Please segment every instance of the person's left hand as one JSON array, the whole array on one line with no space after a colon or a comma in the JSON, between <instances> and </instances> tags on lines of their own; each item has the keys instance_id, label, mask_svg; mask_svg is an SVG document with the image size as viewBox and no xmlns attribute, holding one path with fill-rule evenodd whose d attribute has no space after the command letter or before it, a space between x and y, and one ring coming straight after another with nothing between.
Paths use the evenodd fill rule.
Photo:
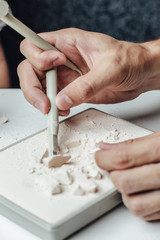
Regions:
<instances>
[{"instance_id":1,"label":"person's left hand","mask_svg":"<svg viewBox=\"0 0 160 240\"><path fill-rule=\"evenodd\" d=\"M7 62L5 58L5 56L3 50L3 48L0 41L0 88L9 88L10 84L9 77L9 72Z\"/></svg>"},{"instance_id":2,"label":"person's left hand","mask_svg":"<svg viewBox=\"0 0 160 240\"><path fill-rule=\"evenodd\" d=\"M124 203L135 215L139 216L145 220L149 221L156 220L160 220L160 132L158 132L148 136L115 144L100 143L99 146L101 150L96 152L95 157L97 163L99 167L110 172L110 177L120 193L122 194L122 198Z\"/></svg>"}]
</instances>

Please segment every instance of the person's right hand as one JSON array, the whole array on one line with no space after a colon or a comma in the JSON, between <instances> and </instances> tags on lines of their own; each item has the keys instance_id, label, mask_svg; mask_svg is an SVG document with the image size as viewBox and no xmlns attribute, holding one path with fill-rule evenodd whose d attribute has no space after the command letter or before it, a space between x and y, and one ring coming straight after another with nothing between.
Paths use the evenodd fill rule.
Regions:
<instances>
[{"instance_id":1,"label":"person's right hand","mask_svg":"<svg viewBox=\"0 0 160 240\"><path fill-rule=\"evenodd\" d=\"M79 76L77 73L64 66L58 68L58 84L59 92L56 98L57 105L63 114L67 114L70 108L85 102L90 103L115 103L133 99L143 92L153 89L159 89L160 85L160 77L159 56L154 49L155 42L146 43L142 44L120 41L104 34L89 32L77 29L66 29L58 31L40 34L45 40L49 42L62 52L52 51L43 51L25 39L21 44L21 51L27 59L20 64L18 68L18 73L20 80L21 87L25 96L28 101L44 113L48 113L50 106L49 101L45 93L46 86L45 73L48 69L65 64L67 56L83 73L83 76Z\"/></svg>"}]
</instances>

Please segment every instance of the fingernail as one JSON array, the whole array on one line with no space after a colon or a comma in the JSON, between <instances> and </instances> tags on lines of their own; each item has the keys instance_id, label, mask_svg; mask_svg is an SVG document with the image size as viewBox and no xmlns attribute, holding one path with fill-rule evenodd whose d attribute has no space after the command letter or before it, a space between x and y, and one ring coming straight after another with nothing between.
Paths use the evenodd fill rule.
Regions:
<instances>
[{"instance_id":1,"label":"fingernail","mask_svg":"<svg viewBox=\"0 0 160 240\"><path fill-rule=\"evenodd\" d=\"M61 64L61 59L58 58L54 60L53 63L53 67L55 67Z\"/></svg>"},{"instance_id":2,"label":"fingernail","mask_svg":"<svg viewBox=\"0 0 160 240\"><path fill-rule=\"evenodd\" d=\"M59 111L59 115L62 116L66 116L66 112L62 111Z\"/></svg>"},{"instance_id":3,"label":"fingernail","mask_svg":"<svg viewBox=\"0 0 160 240\"><path fill-rule=\"evenodd\" d=\"M56 103L57 107L61 110L66 110L70 109L73 105L73 103L71 99L66 95L60 95L62 96L57 96L56 99Z\"/></svg>"},{"instance_id":4,"label":"fingernail","mask_svg":"<svg viewBox=\"0 0 160 240\"><path fill-rule=\"evenodd\" d=\"M109 150L113 149L117 147L117 144L105 143L103 141L99 143L98 142L98 147L102 150Z\"/></svg>"}]
</instances>

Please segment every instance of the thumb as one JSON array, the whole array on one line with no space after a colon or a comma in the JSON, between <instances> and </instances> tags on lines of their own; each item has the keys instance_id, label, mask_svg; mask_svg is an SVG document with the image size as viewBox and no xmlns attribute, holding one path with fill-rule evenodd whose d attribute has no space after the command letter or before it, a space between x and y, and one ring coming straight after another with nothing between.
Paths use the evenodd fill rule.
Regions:
<instances>
[{"instance_id":1,"label":"thumb","mask_svg":"<svg viewBox=\"0 0 160 240\"><path fill-rule=\"evenodd\" d=\"M103 79L100 79L100 76L98 72L96 69L92 69L91 71L84 75L79 77L68 85L62 90L58 93L56 97L56 101L57 107L61 110L67 110L74 106L76 106L82 103L86 102L103 88L104 84L103 83Z\"/></svg>"}]
</instances>

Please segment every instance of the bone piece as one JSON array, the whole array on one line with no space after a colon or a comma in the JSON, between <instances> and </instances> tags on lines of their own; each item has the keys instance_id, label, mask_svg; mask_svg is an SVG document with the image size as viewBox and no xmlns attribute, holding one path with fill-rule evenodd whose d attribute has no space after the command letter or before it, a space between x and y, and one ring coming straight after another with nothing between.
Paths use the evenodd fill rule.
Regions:
<instances>
[{"instance_id":1,"label":"bone piece","mask_svg":"<svg viewBox=\"0 0 160 240\"><path fill-rule=\"evenodd\" d=\"M79 141L72 141L74 142L70 142L66 144L66 147L69 149L77 147L81 145L81 142Z\"/></svg>"},{"instance_id":2,"label":"bone piece","mask_svg":"<svg viewBox=\"0 0 160 240\"><path fill-rule=\"evenodd\" d=\"M84 195L88 193L96 193L98 191L97 184L91 180L87 180L83 182L82 182L76 186L75 190L72 192L76 195Z\"/></svg>"},{"instance_id":3,"label":"bone piece","mask_svg":"<svg viewBox=\"0 0 160 240\"><path fill-rule=\"evenodd\" d=\"M64 171L64 168L63 171L59 171L55 177L60 183L60 184L65 185L71 185L73 183L73 179L71 175L70 175L68 171Z\"/></svg>"},{"instance_id":4,"label":"bone piece","mask_svg":"<svg viewBox=\"0 0 160 240\"><path fill-rule=\"evenodd\" d=\"M95 182L91 180L88 180L85 185L84 187L86 192L89 193L96 193L98 190L97 186Z\"/></svg>"},{"instance_id":5,"label":"bone piece","mask_svg":"<svg viewBox=\"0 0 160 240\"><path fill-rule=\"evenodd\" d=\"M40 159L40 163L43 163L43 159L48 157L49 155L49 153L48 148L43 154L41 158Z\"/></svg>"},{"instance_id":6,"label":"bone piece","mask_svg":"<svg viewBox=\"0 0 160 240\"><path fill-rule=\"evenodd\" d=\"M4 116L2 117L0 117L0 125L4 124L8 122L8 119Z\"/></svg>"},{"instance_id":7,"label":"bone piece","mask_svg":"<svg viewBox=\"0 0 160 240\"><path fill-rule=\"evenodd\" d=\"M70 151L69 150L67 147L64 146L63 145L61 149L60 147L60 152L59 150L60 154L63 154L61 155L66 154Z\"/></svg>"},{"instance_id":8,"label":"bone piece","mask_svg":"<svg viewBox=\"0 0 160 240\"><path fill-rule=\"evenodd\" d=\"M31 168L29 169L28 170L29 175L30 174L35 173L35 168Z\"/></svg>"},{"instance_id":9,"label":"bone piece","mask_svg":"<svg viewBox=\"0 0 160 240\"><path fill-rule=\"evenodd\" d=\"M92 178L97 179L97 180L102 179L103 176L101 172L97 169L96 170L94 166L94 169L92 166L88 166L85 168L83 168L82 172L83 170L84 174L85 172L88 178Z\"/></svg>"},{"instance_id":10,"label":"bone piece","mask_svg":"<svg viewBox=\"0 0 160 240\"><path fill-rule=\"evenodd\" d=\"M85 192L86 193L96 193L98 190L97 184L92 180L87 178L86 175L82 174L84 173L77 172L76 175L76 182L78 182L81 187Z\"/></svg>"},{"instance_id":11,"label":"bone piece","mask_svg":"<svg viewBox=\"0 0 160 240\"><path fill-rule=\"evenodd\" d=\"M42 177L37 177L35 180L35 184L38 188L39 191L46 192L47 195L53 195L58 194L62 192L62 189L58 181L54 179L50 176L40 176Z\"/></svg>"},{"instance_id":12,"label":"bone piece","mask_svg":"<svg viewBox=\"0 0 160 240\"><path fill-rule=\"evenodd\" d=\"M43 160L44 165L48 166L50 168L55 168L60 167L64 164L69 160L71 156L63 155L57 155L55 156L51 156L44 158L43 158L42 162Z\"/></svg>"},{"instance_id":13,"label":"bone piece","mask_svg":"<svg viewBox=\"0 0 160 240\"><path fill-rule=\"evenodd\" d=\"M75 196L76 195L81 196L85 195L85 192L81 185L77 185L73 192Z\"/></svg>"}]
</instances>

